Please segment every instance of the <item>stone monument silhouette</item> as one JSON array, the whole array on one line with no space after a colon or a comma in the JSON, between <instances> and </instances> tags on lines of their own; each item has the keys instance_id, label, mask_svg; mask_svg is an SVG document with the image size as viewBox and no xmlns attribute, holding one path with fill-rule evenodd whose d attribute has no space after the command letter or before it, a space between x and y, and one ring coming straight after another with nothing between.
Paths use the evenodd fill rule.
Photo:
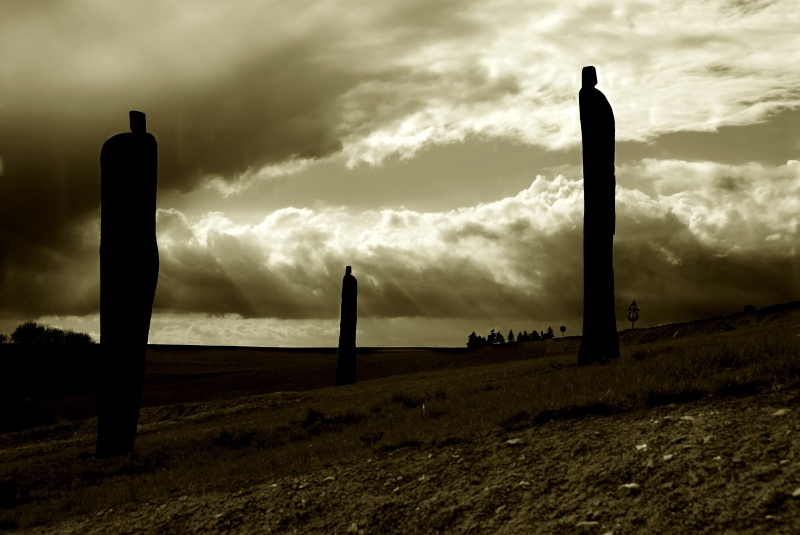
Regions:
<instances>
[{"instance_id":1,"label":"stone monument silhouette","mask_svg":"<svg viewBox=\"0 0 800 535\"><path fill-rule=\"evenodd\" d=\"M603 93L596 88L597 80L596 69L592 66L586 66L582 72L582 88L579 93L579 101L584 179L584 224L583 241L584 263L584 300L583 331L578 357L579 364L583 365L620 356L615 312L613 258L613 240L615 232L615 124L613 110Z\"/></svg>"},{"instance_id":2,"label":"stone monument silhouette","mask_svg":"<svg viewBox=\"0 0 800 535\"><path fill-rule=\"evenodd\" d=\"M357 280L352 274L351 266L346 266L346 272L343 278L341 297L341 309L340 330L336 376L336 386L356 383L356 334L357 312Z\"/></svg>"},{"instance_id":3,"label":"stone monument silhouette","mask_svg":"<svg viewBox=\"0 0 800 535\"><path fill-rule=\"evenodd\" d=\"M159 261L155 229L157 182L157 143L153 135L146 132L145 113L130 111L130 132L116 135L105 141L101 151L100 324L101 357L99 379L97 456L102 457L121 455L133 450L141 401L141 393L152 308L159 270Z\"/></svg>"}]
</instances>

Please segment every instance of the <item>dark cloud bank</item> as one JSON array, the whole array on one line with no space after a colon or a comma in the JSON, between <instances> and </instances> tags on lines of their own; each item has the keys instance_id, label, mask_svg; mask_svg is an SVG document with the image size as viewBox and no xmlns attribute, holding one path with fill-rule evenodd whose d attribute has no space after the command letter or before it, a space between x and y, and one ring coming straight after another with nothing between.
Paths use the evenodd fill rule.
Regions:
<instances>
[{"instance_id":1,"label":"dark cloud bank","mask_svg":"<svg viewBox=\"0 0 800 535\"><path fill-rule=\"evenodd\" d=\"M229 66L228 72L194 83L148 72L137 86L105 88L73 84L50 95L47 68L9 89L13 104L0 107L0 185L0 317L13 318L96 313L99 303L98 269L99 149L107 137L127 129L127 110L137 108L148 113L148 126L160 142L160 192L191 192L210 174L232 181L239 173L296 158L318 158L341 152L344 135L354 132L366 133L419 108L436 93L425 89L442 81L397 65L381 66L369 47L357 47L361 63L331 69L315 59L335 34L324 34L312 40L292 41ZM163 248L155 311L304 319L337 318L339 286L344 265L353 265L359 281L361 313L368 317L468 318L514 317L539 321L581 316L581 244L580 225L547 231L522 219L490 224L475 221L442 231L437 251L412 251L389 244L360 253L333 252L319 245L335 238L301 233L289 263L270 264L259 247L237 236L217 232L201 245L188 230L182 243ZM739 310L747 303L761 306L797 298L800 278L796 252L789 248L721 249L704 242L674 216L629 218L619 216L616 247L617 306L621 312L633 298L642 306L642 322L666 322ZM797 111L790 110L759 126L726 128L719 134L670 134L649 145L619 144L622 157L632 160L644 156L718 159L732 162L763 159L775 163L798 155ZM452 3L443 8L430 8L425 18L415 9L378 14L371 20L386 31L381 50L399 51L476 31L475 26L451 15ZM407 80L424 86L379 120L384 94L364 85L363 125L343 121L342 97L370 77L378 85ZM486 97L520 91L516 79L503 78L493 87L483 71L469 71L456 86L486 85ZM475 87L470 99L484 99L481 87ZM501 262L485 262L484 255L501 255Z\"/></svg>"},{"instance_id":2,"label":"dark cloud bank","mask_svg":"<svg viewBox=\"0 0 800 535\"><path fill-rule=\"evenodd\" d=\"M338 318L339 285L344 265L352 265L359 280L359 312L362 317L464 318L479 321L495 318L517 318L520 323L565 318L577 321L582 312L582 266L580 225L544 233L529 222L517 220L504 223L470 223L459 229L441 232L441 250L415 253L389 244L349 257L319 248L319 237L296 245L298 252L291 263L267 268L264 253L231 235L214 235L205 246L197 244L172 248L162 255L162 274L155 309L176 312L301 319ZM624 310L634 298L643 309L643 323L650 325L738 311L748 303L759 307L792 299L800 289L800 269L795 255L785 251L726 252L704 243L672 214L645 220L619 217L615 253L618 318L624 325ZM481 246L491 255L501 255L497 262L481 262Z\"/></svg>"}]
</instances>

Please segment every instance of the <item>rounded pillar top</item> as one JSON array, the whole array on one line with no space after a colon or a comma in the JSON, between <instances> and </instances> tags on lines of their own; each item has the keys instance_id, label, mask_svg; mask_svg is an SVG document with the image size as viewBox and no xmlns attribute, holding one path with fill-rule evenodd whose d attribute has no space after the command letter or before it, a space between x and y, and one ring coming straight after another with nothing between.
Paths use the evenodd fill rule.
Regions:
<instances>
[{"instance_id":1,"label":"rounded pillar top","mask_svg":"<svg viewBox=\"0 0 800 535\"><path fill-rule=\"evenodd\" d=\"M352 271L352 270L351 266L346 266L346 275L351 275Z\"/></svg>"},{"instance_id":2,"label":"rounded pillar top","mask_svg":"<svg viewBox=\"0 0 800 535\"><path fill-rule=\"evenodd\" d=\"M594 66L585 66L582 70L582 88L593 88L598 84L596 70Z\"/></svg>"},{"instance_id":3,"label":"rounded pillar top","mask_svg":"<svg viewBox=\"0 0 800 535\"><path fill-rule=\"evenodd\" d=\"M130 128L133 133L146 133L146 117L145 113L138 111L133 110L129 112L130 124Z\"/></svg>"}]
</instances>

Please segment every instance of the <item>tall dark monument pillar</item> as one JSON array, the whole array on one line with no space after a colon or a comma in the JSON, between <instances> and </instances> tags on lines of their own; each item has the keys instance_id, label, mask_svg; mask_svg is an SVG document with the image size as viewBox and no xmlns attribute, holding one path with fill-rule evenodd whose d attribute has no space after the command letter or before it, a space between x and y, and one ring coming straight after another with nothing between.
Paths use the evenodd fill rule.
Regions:
<instances>
[{"instance_id":1,"label":"tall dark monument pillar","mask_svg":"<svg viewBox=\"0 0 800 535\"><path fill-rule=\"evenodd\" d=\"M121 455L133 450L140 409L142 384L153 301L158 277L159 263L155 229L157 178L157 143L153 135L146 132L145 113L130 111L130 133L116 134L104 143L101 154L100 320L101 356L98 397L98 425L97 456L104 457Z\"/></svg>"},{"instance_id":2,"label":"tall dark monument pillar","mask_svg":"<svg viewBox=\"0 0 800 535\"><path fill-rule=\"evenodd\" d=\"M336 386L356 383L356 334L357 312L357 279L351 274L351 266L346 266L346 272L342 283L340 332L338 350L338 358L336 376Z\"/></svg>"},{"instance_id":3,"label":"tall dark monument pillar","mask_svg":"<svg viewBox=\"0 0 800 535\"><path fill-rule=\"evenodd\" d=\"M612 108L603 93L596 89L597 79L595 67L587 66L582 69L582 88L579 93L580 120L581 124L584 180L584 233L583 240L584 262L584 318L582 338L578 356L579 364L583 365L620 356L615 313L613 259L613 240L615 232L615 122Z\"/></svg>"}]
</instances>

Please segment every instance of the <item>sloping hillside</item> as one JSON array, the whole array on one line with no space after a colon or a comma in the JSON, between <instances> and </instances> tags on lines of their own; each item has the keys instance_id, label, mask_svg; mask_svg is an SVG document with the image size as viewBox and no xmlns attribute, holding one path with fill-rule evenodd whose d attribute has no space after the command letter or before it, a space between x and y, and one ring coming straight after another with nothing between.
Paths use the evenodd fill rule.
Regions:
<instances>
[{"instance_id":1,"label":"sloping hillside","mask_svg":"<svg viewBox=\"0 0 800 535\"><path fill-rule=\"evenodd\" d=\"M467 351L395 350L364 356L376 359L375 376L348 387L304 389L239 397L234 390L219 399L162 404L143 408L134 455L105 461L94 459L95 419L80 420L0 435L0 527L49 532L180 533L198 531L359 533L557 532L572 533L797 532L800 467L800 327L795 304L739 315L622 333L622 358L608 366L576 366L577 337ZM296 367L293 381L315 372L306 362ZM245 368L218 371L241 378L255 374ZM393 358L402 373L391 375ZM192 384L191 372L182 383Z\"/></svg>"}]
</instances>

